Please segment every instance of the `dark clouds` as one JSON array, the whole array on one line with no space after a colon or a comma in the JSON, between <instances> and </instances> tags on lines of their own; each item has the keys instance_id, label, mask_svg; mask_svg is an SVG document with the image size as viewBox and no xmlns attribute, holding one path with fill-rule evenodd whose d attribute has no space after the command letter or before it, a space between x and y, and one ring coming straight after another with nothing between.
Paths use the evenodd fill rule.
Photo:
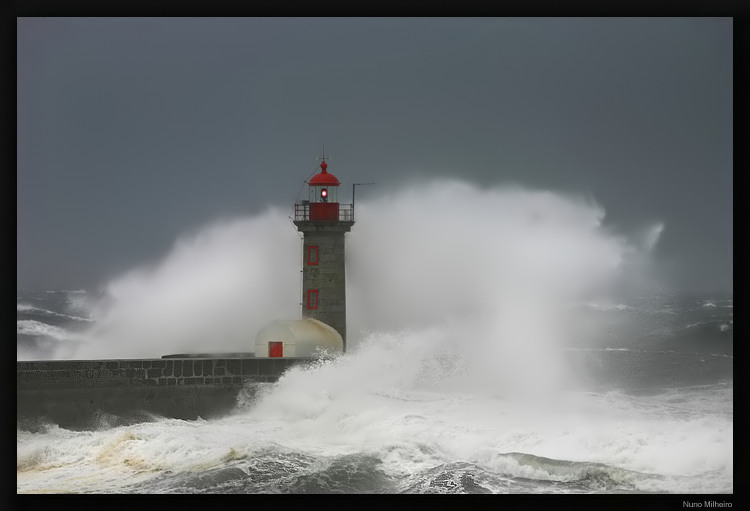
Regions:
<instances>
[{"instance_id":1,"label":"dark clouds","mask_svg":"<svg viewBox=\"0 0 750 511\"><path fill-rule=\"evenodd\" d=\"M345 183L377 181L362 196L386 193L405 181L452 175L484 185L508 183L581 194L596 199L607 210L607 221L628 235L658 220L667 225L657 251L664 272L677 286L731 290L732 208L732 20L727 18L566 19L366 18L303 19L125 18L22 18L18 20L18 288L86 287L100 285L124 270L161 257L178 236L213 220L256 213L272 203L291 206L303 180L313 171L323 142L333 158L330 169Z\"/></svg>"}]
</instances>

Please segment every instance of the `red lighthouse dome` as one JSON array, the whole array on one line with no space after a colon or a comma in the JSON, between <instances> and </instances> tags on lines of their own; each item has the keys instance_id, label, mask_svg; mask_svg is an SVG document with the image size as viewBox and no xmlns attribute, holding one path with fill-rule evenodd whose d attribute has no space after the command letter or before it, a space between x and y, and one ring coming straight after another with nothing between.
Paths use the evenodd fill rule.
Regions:
<instances>
[{"instance_id":1,"label":"red lighthouse dome","mask_svg":"<svg viewBox=\"0 0 750 511\"><path fill-rule=\"evenodd\" d=\"M339 186L340 182L334 175L327 172L327 163L324 161L320 164L321 172L317 174L311 178L308 184L311 186Z\"/></svg>"}]
</instances>

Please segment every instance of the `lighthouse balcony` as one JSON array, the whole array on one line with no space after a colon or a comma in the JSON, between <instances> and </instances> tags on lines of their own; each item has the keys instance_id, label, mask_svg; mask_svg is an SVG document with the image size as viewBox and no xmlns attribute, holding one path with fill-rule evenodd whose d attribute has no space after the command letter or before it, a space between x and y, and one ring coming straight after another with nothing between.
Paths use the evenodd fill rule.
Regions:
<instances>
[{"instance_id":1,"label":"lighthouse balcony","mask_svg":"<svg viewBox=\"0 0 750 511\"><path fill-rule=\"evenodd\" d=\"M295 204L295 210L294 221L312 221L337 222L335 221L353 222L354 218L354 211L353 204L328 203L318 202L312 202L304 200Z\"/></svg>"}]
</instances>

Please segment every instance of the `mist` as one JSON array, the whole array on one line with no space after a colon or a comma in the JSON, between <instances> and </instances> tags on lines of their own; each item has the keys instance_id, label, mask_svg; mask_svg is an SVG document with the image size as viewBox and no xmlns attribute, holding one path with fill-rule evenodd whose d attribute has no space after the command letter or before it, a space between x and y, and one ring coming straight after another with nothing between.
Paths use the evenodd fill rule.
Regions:
<instances>
[{"instance_id":1,"label":"mist","mask_svg":"<svg viewBox=\"0 0 750 511\"><path fill-rule=\"evenodd\" d=\"M75 357L82 358L153 357L177 353L211 353L233 351L252 351L256 332L263 325L276 317L296 317L299 313L299 266L301 258L301 242L284 212L275 207L255 217L229 220L209 225L193 234L182 237L162 261L152 265L137 268L111 281L104 290L104 298L92 306L91 314L96 321L96 326L87 332Z\"/></svg>"},{"instance_id":2,"label":"mist","mask_svg":"<svg viewBox=\"0 0 750 511\"><path fill-rule=\"evenodd\" d=\"M648 226L632 241L606 227L604 209L592 199L514 186L480 188L457 180L438 180L357 202L357 222L347 237L347 306L350 355L387 339L391 358L409 357L418 362L412 371L415 375L431 364L452 365L458 378L452 384L480 383L489 387L524 389L542 394L568 380L570 374L562 360L562 349L579 340L581 318L576 315L575 303L607 300L647 273L648 253L656 244L663 225ZM217 222L180 239L160 263L135 269L113 280L106 288L105 299L93 305L94 327L87 331L75 358L157 357L177 353L211 353L252 351L256 332L270 320L300 318L302 240L284 210L272 207L258 216Z\"/></svg>"},{"instance_id":3,"label":"mist","mask_svg":"<svg viewBox=\"0 0 750 511\"><path fill-rule=\"evenodd\" d=\"M398 192L357 206L357 221L348 247L349 323L370 343L392 351L389 364L410 365L415 384L494 389L507 396L548 397L551 391L579 384L575 370L566 363L564 350L571 346L596 346L601 334L578 304L622 300L624 294L644 290L643 284L652 278L648 257L665 225L659 223L645 227L631 241L606 226L604 209L590 198L507 185L484 189L456 180L442 180ZM394 334L386 344L378 333L386 331Z\"/></svg>"}]
</instances>

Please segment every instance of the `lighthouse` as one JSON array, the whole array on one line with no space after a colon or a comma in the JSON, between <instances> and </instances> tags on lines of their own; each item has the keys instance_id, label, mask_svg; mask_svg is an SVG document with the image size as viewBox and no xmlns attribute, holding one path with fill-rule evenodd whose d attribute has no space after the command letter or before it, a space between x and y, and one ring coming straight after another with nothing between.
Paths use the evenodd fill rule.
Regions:
<instances>
[{"instance_id":1,"label":"lighthouse","mask_svg":"<svg viewBox=\"0 0 750 511\"><path fill-rule=\"evenodd\" d=\"M321 159L320 170L307 183L307 198L295 203L293 224L303 235L302 258L302 287L301 298L302 320L276 320L263 327L257 334L255 344L255 356L281 358L314 356L321 349L329 353L346 351L345 237L354 223L353 204L340 204L339 199L340 180L327 171L325 153Z\"/></svg>"},{"instance_id":2,"label":"lighthouse","mask_svg":"<svg viewBox=\"0 0 750 511\"><path fill-rule=\"evenodd\" d=\"M302 316L320 321L334 328L342 336L344 352L346 348L346 304L345 281L345 233L349 232L354 223L353 204L340 204L339 198L340 181L327 170L328 165L323 154L319 172L308 181L308 199L296 202L294 224L303 235L302 262Z\"/></svg>"}]
</instances>

